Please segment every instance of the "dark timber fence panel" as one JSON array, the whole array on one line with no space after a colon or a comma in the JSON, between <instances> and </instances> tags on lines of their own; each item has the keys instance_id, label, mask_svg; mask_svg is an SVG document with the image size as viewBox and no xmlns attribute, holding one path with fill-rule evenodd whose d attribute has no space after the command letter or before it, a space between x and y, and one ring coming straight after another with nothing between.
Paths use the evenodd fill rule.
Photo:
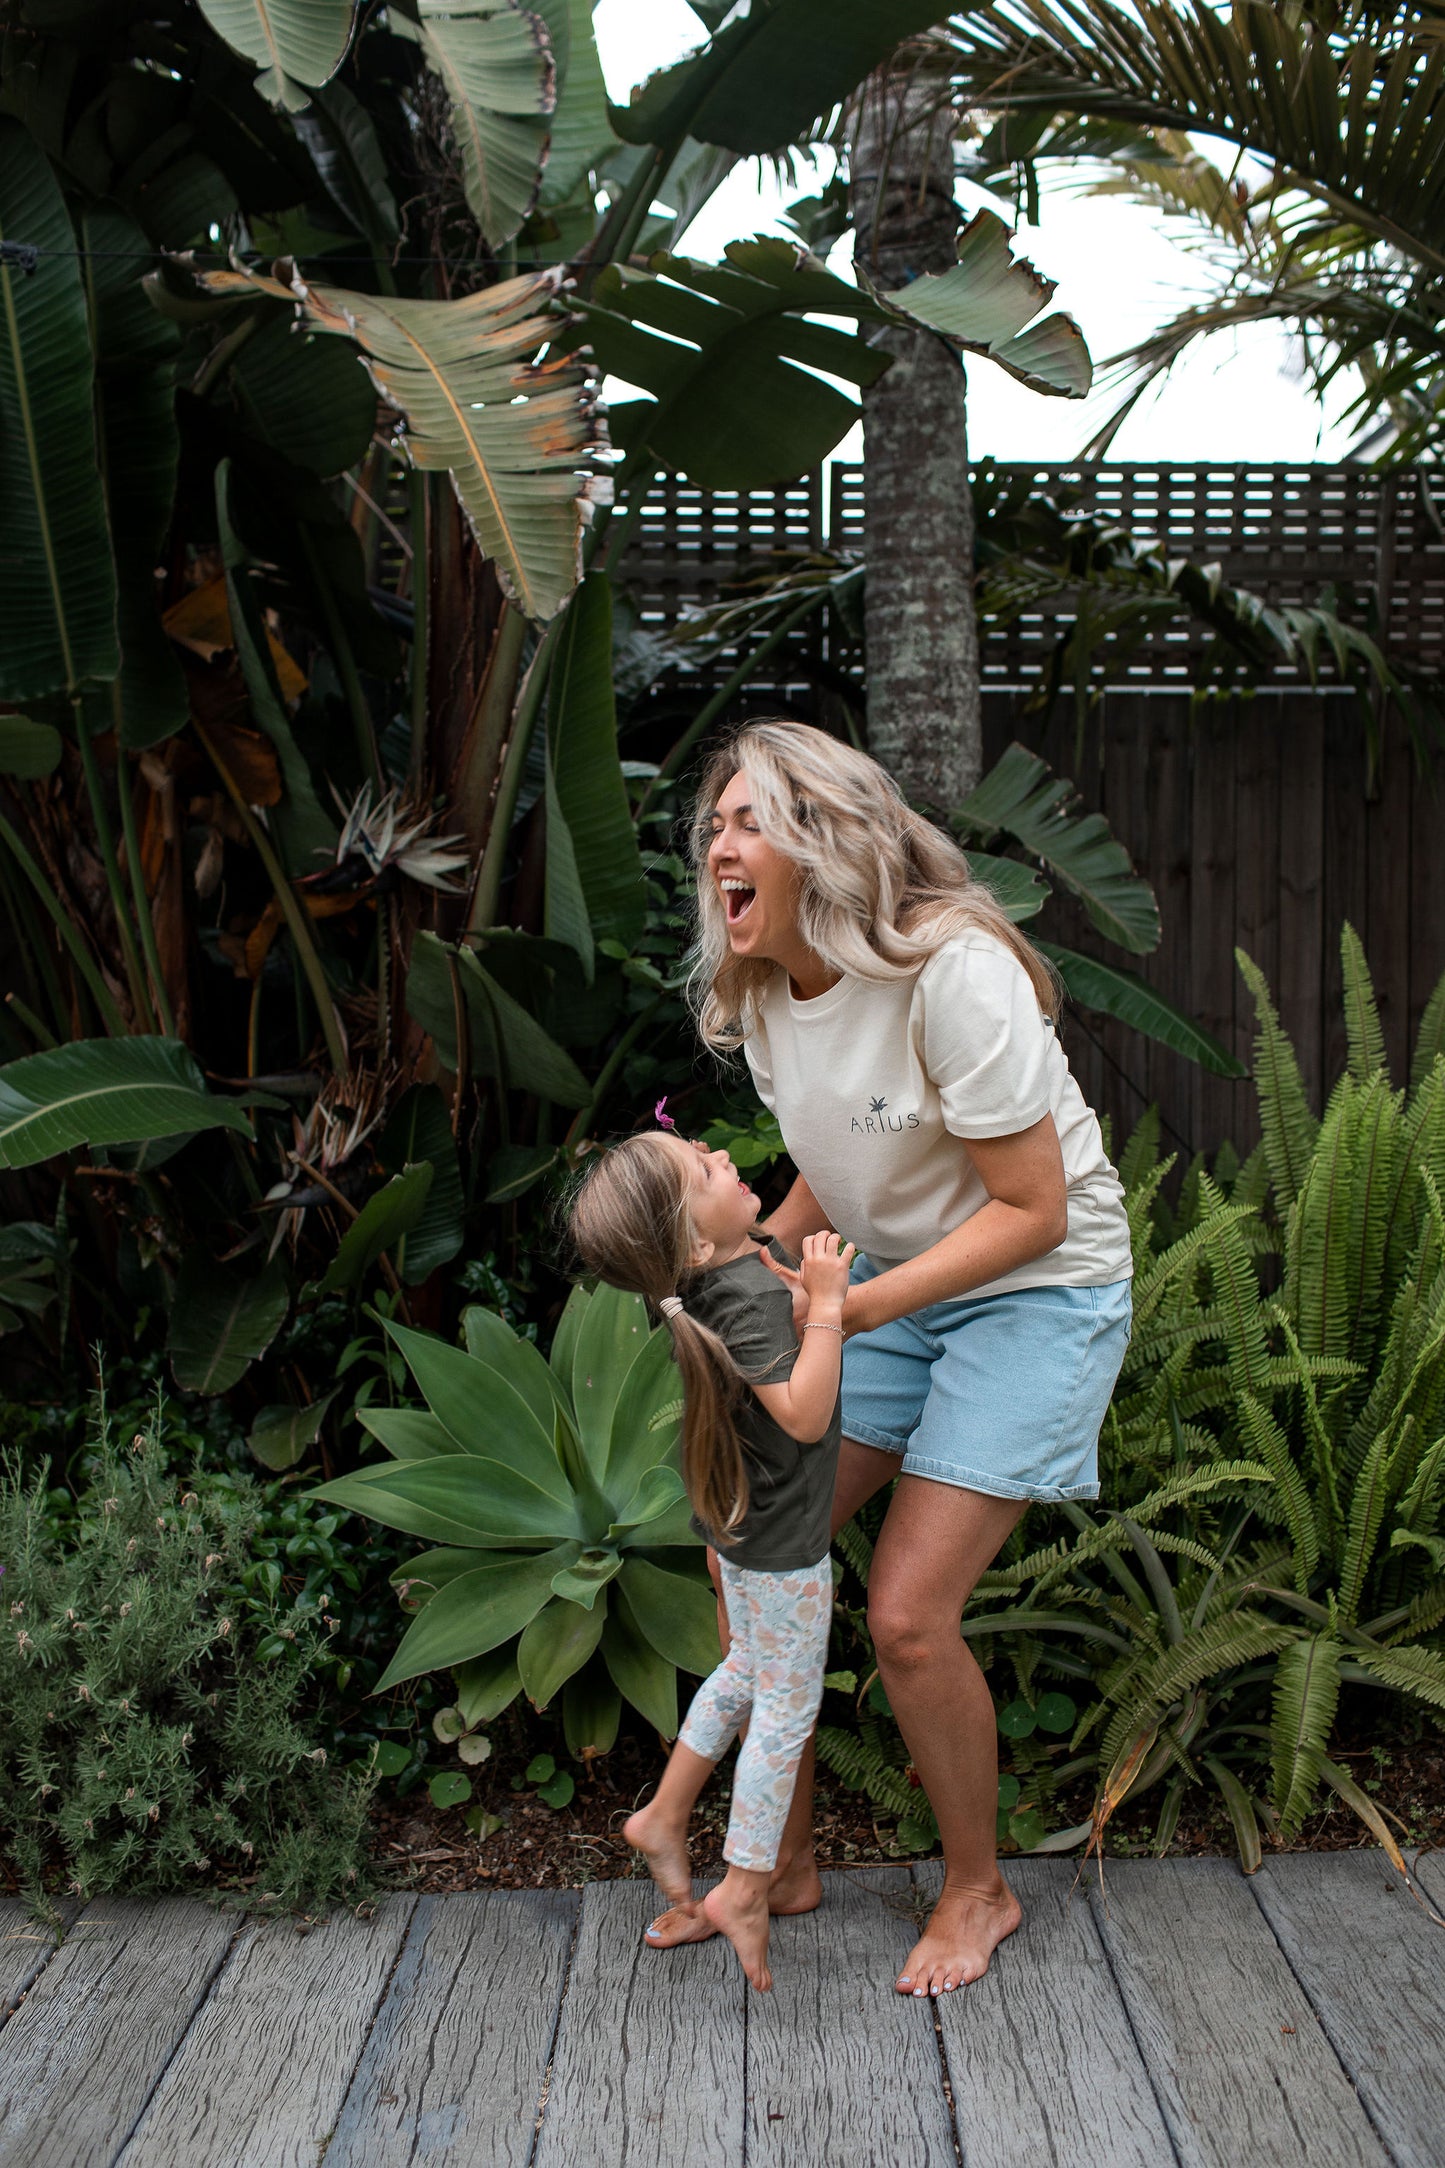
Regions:
<instances>
[{"instance_id":1,"label":"dark timber fence panel","mask_svg":"<svg viewBox=\"0 0 1445 2168\"><path fill-rule=\"evenodd\" d=\"M1344 1064L1339 934L1346 917L1361 935L1375 977L1392 1071L1402 1082L1422 1007L1445 966L1445 881L1440 872L1445 758L1422 768L1397 717L1386 716L1377 774L1369 778L1363 721L1353 699L1281 669L1259 693L1191 705L1188 690L1198 637L1173 626L1122 658L1101 653L1097 697L1080 740L1071 704L1060 702L1048 718L1024 709L1044 659L1071 622L1066 598L983 638L987 757L1016 737L1034 747L1111 821L1159 895L1164 938L1139 972L1248 1060L1253 1036L1252 1008L1232 960L1238 944L1266 971L1316 1106ZM1191 556L1274 604L1312 602L1332 588L1358 622L1371 615L1396 653L1445 673L1445 544L1426 475L1354 467L1103 464L1025 469L1043 489L1073 491L1082 507L1161 543L1167 557ZM825 490L816 475L782 489L709 494L670 478L645 505L623 565L643 629L661 627L793 555L863 547L862 467L838 465ZM1227 1137L1246 1151L1258 1137L1251 1087L1214 1078L1121 1027L1073 1014L1065 1038L1085 1091L1122 1138L1148 1103L1158 1103L1170 1143L1210 1151ZM828 714L828 644L814 627L760 675L752 703L822 720ZM1084 915L1057 898L1046 924L1059 938L1106 954Z\"/></svg>"}]
</instances>

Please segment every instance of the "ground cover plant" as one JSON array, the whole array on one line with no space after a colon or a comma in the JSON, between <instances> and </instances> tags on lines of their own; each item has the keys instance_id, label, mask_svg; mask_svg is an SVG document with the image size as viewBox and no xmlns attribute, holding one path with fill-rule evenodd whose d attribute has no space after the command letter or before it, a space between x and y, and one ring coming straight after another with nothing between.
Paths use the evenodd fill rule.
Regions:
<instances>
[{"instance_id":1,"label":"ground cover plant","mask_svg":"<svg viewBox=\"0 0 1445 2168\"><path fill-rule=\"evenodd\" d=\"M359 1897L368 1885L367 1816L374 1780L365 1763L344 1770L328 1751L316 1712L322 1687L337 1693L347 1667L333 1640L343 1622L330 1594L335 1559L316 1560L306 1530L268 1516L252 1479L183 1468L161 1414L122 1437L102 1405L77 1490L51 1489L10 1462L0 1474L0 1603L0 1850L35 1904L49 1893L159 1892L220 1884L258 1904L313 1906Z\"/></svg>"}]
</instances>

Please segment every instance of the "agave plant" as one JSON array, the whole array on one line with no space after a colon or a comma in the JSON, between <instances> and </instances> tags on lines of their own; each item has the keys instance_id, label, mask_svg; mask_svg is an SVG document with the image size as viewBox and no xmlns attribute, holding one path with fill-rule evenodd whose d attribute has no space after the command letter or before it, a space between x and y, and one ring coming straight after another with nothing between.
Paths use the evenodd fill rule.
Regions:
<instances>
[{"instance_id":1,"label":"agave plant","mask_svg":"<svg viewBox=\"0 0 1445 2168\"><path fill-rule=\"evenodd\" d=\"M965 1634L1010 1637L1030 1676L1057 1639L1089 1657L1097 1695L1074 1733L1074 1748L1097 1736L1098 1792L1092 1821L1074 1834L1097 1841L1118 1804L1168 1778L1156 1841L1167 1845L1189 1783L1211 1781L1225 1798L1247 1869L1260 1863L1260 1820L1281 1839L1296 1833L1325 1780L1392 1845L1380 1814L1327 1754L1342 1683L1389 1688L1445 1709L1445 1659L1435 1639L1445 1618L1445 1220L1440 1198L1445 1166L1445 982L1427 1006L1408 1091L1391 1088L1372 988L1358 939L1347 925L1342 940L1350 1062L1321 1120L1310 1112L1297 1064L1256 966L1239 956L1260 1019L1255 1068L1264 1144L1225 1192L1194 1169L1182 1217L1160 1245L1159 1191L1172 1162L1160 1162L1152 1135L1123 1155L1136 1255L1135 1333L1105 1434L1114 1497L1145 1485L1148 1495L1100 1516L1065 1507L1076 1532L986 1575ZM1279 1248L1285 1265L1278 1293L1266 1294L1259 1261ZM1268 1794L1251 1792L1252 1770L1268 1753Z\"/></svg>"},{"instance_id":2,"label":"agave plant","mask_svg":"<svg viewBox=\"0 0 1445 2168\"><path fill-rule=\"evenodd\" d=\"M388 1323L427 1406L359 1412L391 1458L319 1488L316 1495L431 1543L394 1576L414 1618L376 1690L443 1668L456 1673L456 1734L463 1739L523 1692L539 1710L561 1693L565 1735L574 1754L605 1752L615 1740L624 1697L666 1738L677 1732L677 1668L702 1675L719 1660L715 1607L676 1463L681 1407L668 1334L649 1328L641 1299L603 1287L574 1290L562 1315L548 1362L491 1310L474 1306L463 1315L464 1348Z\"/></svg>"}]
</instances>

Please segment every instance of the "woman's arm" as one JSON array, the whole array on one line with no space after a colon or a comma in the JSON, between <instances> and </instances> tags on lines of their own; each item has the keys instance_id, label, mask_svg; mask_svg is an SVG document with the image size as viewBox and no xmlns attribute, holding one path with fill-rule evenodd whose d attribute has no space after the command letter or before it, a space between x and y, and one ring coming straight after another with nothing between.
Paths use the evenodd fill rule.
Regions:
<instances>
[{"instance_id":1,"label":"woman's arm","mask_svg":"<svg viewBox=\"0 0 1445 2168\"><path fill-rule=\"evenodd\" d=\"M803 1177L798 1175L781 1204L765 1223L760 1224L758 1232L777 1239L794 1256L801 1254L805 1238L810 1233L829 1230L831 1223Z\"/></svg>"},{"instance_id":2,"label":"woman's arm","mask_svg":"<svg viewBox=\"0 0 1445 2168\"><path fill-rule=\"evenodd\" d=\"M989 1203L921 1255L847 1291L844 1319L848 1335L868 1331L932 1303L964 1295L1048 1253L1064 1240L1068 1231L1067 1190L1061 1153L1052 1114L1047 1114L1029 1128L1009 1137L961 1140L989 1194Z\"/></svg>"}]
</instances>

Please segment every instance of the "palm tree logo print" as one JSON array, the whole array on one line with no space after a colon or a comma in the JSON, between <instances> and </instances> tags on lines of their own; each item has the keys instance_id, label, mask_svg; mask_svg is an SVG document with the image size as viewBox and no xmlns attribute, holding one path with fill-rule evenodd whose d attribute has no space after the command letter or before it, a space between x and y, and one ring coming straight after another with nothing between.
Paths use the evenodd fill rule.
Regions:
<instances>
[{"instance_id":1,"label":"palm tree logo print","mask_svg":"<svg viewBox=\"0 0 1445 2168\"><path fill-rule=\"evenodd\" d=\"M876 1097L870 1100L870 1113L881 1114L887 1105L887 1100L883 1097Z\"/></svg>"}]
</instances>

